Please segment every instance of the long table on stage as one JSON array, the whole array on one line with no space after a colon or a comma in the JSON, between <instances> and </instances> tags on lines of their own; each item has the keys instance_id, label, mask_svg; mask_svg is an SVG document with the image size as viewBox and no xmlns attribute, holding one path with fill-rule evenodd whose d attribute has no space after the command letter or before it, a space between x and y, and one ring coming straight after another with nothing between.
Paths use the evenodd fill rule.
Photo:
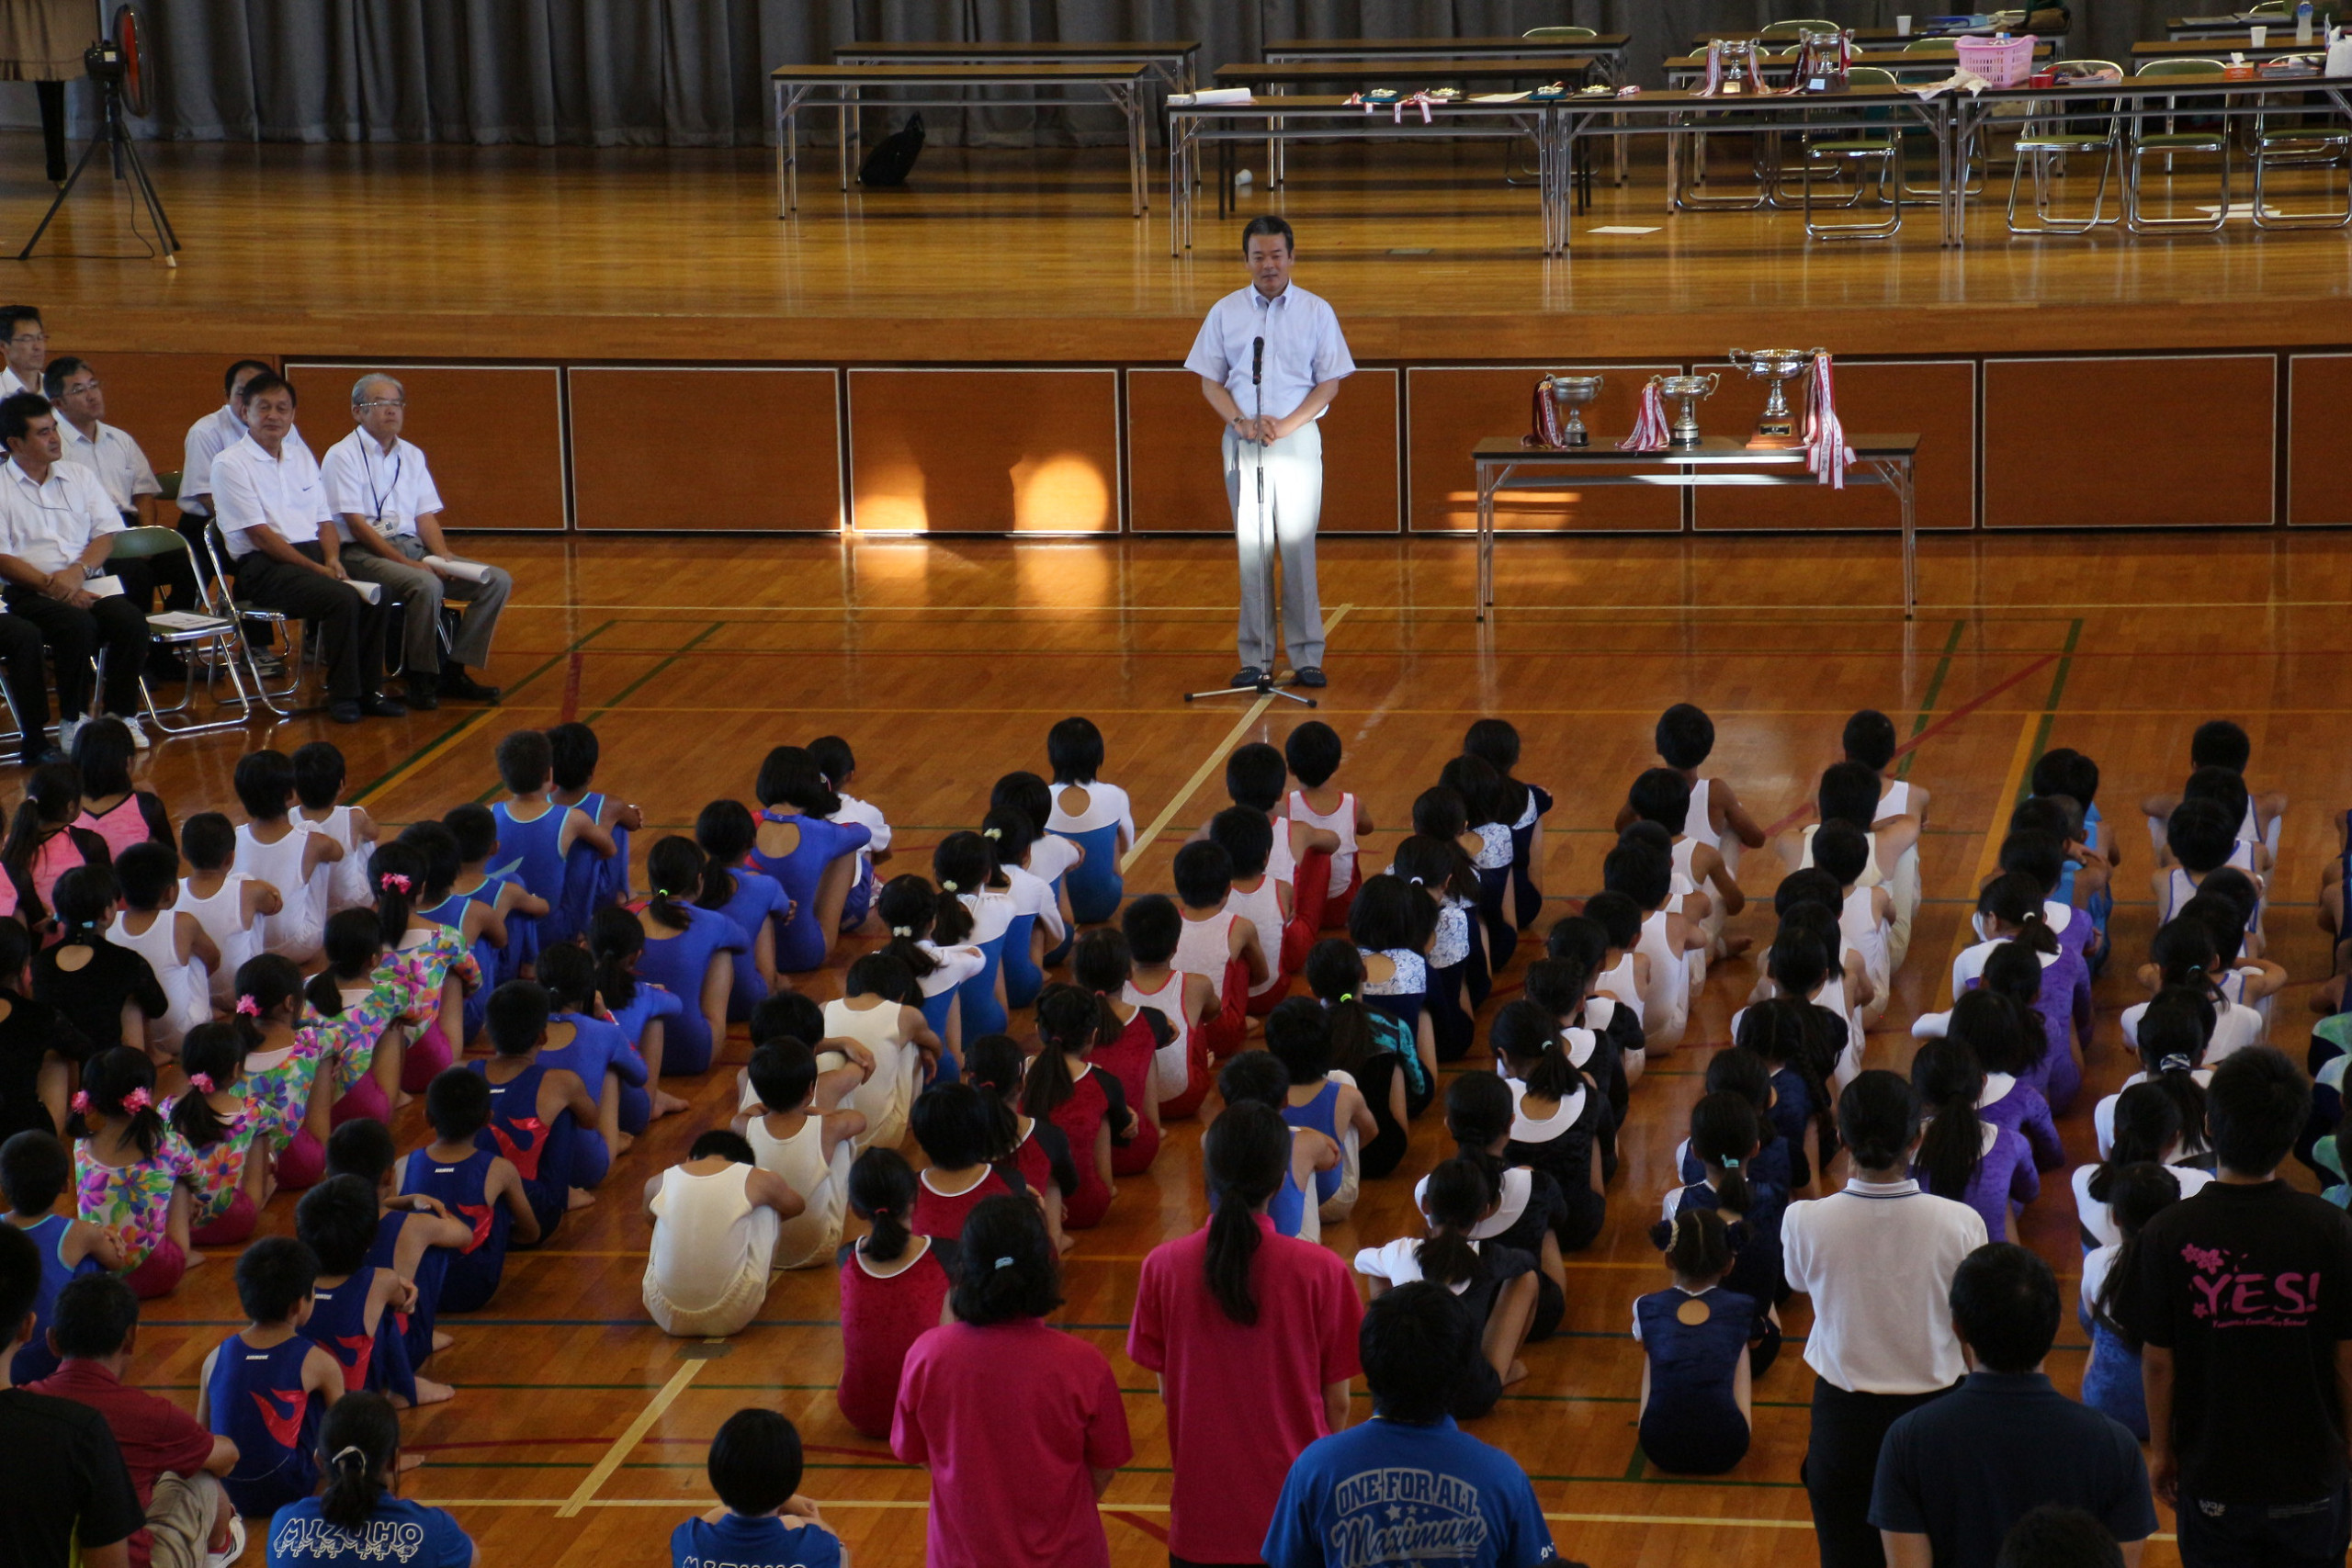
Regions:
<instances>
[{"instance_id":1,"label":"long table on stage","mask_svg":"<svg viewBox=\"0 0 2352 1568\"><path fill-rule=\"evenodd\" d=\"M840 117L839 159L841 189L849 189L852 145L858 141L860 112L865 107L911 108L1067 107L1079 101L1059 94L1046 96L1049 89L1094 89L1125 119L1133 215L1141 218L1148 208L1148 164L1145 149L1145 96L1148 83L1160 70L1150 62L1132 60L1089 63L1026 63L973 64L951 59L933 62L784 65L771 72L777 140L778 218L783 220L797 209L798 116L803 108L837 110ZM1028 96L978 100L961 95L976 88L1029 88ZM891 97L869 105L860 96L866 90L892 90Z\"/></svg>"},{"instance_id":2,"label":"long table on stage","mask_svg":"<svg viewBox=\"0 0 2352 1568\"><path fill-rule=\"evenodd\" d=\"M1822 481L1804 469L1804 449L1752 449L1732 437L1704 437L1696 447L1628 452L1600 439L1586 447L1527 447L1519 437L1488 437L1478 442L1472 451L1477 498L1476 614L1483 623L1494 606L1495 501L1498 492L1644 484L1690 488L1722 485L1818 485ZM1882 485L1894 492L1900 505L1903 615L1914 617L1917 604L1915 463L1920 437L1907 434L1847 436L1857 461L1846 475L1848 485Z\"/></svg>"},{"instance_id":3,"label":"long table on stage","mask_svg":"<svg viewBox=\"0 0 2352 1568\"><path fill-rule=\"evenodd\" d=\"M1197 39L1085 41L1081 42L981 40L919 42L868 41L839 46L832 51L834 63L849 65L896 64L967 64L1022 65L1058 63L1093 65L1142 62L1151 65L1170 91L1193 91L1196 85L1198 56L1203 44Z\"/></svg>"}]
</instances>

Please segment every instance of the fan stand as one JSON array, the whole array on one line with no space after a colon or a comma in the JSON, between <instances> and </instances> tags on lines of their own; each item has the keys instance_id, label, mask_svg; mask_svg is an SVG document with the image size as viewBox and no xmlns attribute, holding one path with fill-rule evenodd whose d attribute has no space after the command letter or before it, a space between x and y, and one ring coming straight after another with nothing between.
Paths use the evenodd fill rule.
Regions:
<instances>
[{"instance_id":1,"label":"fan stand","mask_svg":"<svg viewBox=\"0 0 2352 1568\"><path fill-rule=\"evenodd\" d=\"M119 77L94 76L102 96L102 127L94 136L17 259L28 261L101 147L110 149L114 178L130 181L146 209L157 234L166 265L176 267L175 251L181 248L129 130L122 83Z\"/></svg>"}]
</instances>

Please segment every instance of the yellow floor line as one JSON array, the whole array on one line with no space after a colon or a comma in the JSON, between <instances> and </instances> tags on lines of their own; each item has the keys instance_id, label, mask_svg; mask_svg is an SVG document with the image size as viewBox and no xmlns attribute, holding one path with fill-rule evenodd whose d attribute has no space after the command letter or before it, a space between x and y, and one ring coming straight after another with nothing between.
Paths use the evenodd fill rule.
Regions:
<instances>
[{"instance_id":1,"label":"yellow floor line","mask_svg":"<svg viewBox=\"0 0 2352 1568\"><path fill-rule=\"evenodd\" d=\"M2018 741L1998 794L1975 871L1965 890L1971 908L1958 923L1939 985L1941 1009L1948 1009L1954 999L1951 991L1951 967L1961 953L1978 942L1971 915L1975 893L1992 876L1998 864L1999 851L2028 771L2034 760L2035 744L2044 715L2038 709L2023 716Z\"/></svg>"},{"instance_id":2,"label":"yellow floor line","mask_svg":"<svg viewBox=\"0 0 2352 1568\"><path fill-rule=\"evenodd\" d=\"M576 1517L673 1403L709 1363L706 1359L688 1359L652 1398L623 1434L603 1456L558 1510L558 1517Z\"/></svg>"}]
</instances>

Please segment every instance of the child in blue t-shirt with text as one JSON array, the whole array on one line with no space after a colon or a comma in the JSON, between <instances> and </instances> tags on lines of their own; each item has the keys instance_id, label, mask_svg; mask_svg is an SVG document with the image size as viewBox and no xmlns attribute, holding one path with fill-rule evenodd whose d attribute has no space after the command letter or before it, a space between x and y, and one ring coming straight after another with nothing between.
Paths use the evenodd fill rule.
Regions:
<instances>
[{"instance_id":1,"label":"child in blue t-shirt with text","mask_svg":"<svg viewBox=\"0 0 2352 1568\"><path fill-rule=\"evenodd\" d=\"M845 1560L840 1542L824 1523L815 1505L796 1493L804 1470L798 1432L788 1419L773 1410L752 1407L738 1411L721 1426L710 1447L707 1471L721 1506L678 1524L671 1539L673 1568L840 1568Z\"/></svg>"}]
</instances>

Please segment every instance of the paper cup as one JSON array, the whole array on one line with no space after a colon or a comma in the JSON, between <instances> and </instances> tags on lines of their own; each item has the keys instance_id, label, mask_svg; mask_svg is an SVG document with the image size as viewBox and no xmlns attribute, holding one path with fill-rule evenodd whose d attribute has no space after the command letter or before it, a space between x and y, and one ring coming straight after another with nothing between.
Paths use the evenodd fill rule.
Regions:
<instances>
[{"instance_id":1,"label":"paper cup","mask_svg":"<svg viewBox=\"0 0 2352 1568\"><path fill-rule=\"evenodd\" d=\"M1897 15L1894 20L1897 36L1906 38L1912 34L1912 17L1908 15Z\"/></svg>"},{"instance_id":2,"label":"paper cup","mask_svg":"<svg viewBox=\"0 0 2352 1568\"><path fill-rule=\"evenodd\" d=\"M2262 50L2267 44L2267 27L2264 25L2252 25L2250 28L2250 47Z\"/></svg>"}]
</instances>

